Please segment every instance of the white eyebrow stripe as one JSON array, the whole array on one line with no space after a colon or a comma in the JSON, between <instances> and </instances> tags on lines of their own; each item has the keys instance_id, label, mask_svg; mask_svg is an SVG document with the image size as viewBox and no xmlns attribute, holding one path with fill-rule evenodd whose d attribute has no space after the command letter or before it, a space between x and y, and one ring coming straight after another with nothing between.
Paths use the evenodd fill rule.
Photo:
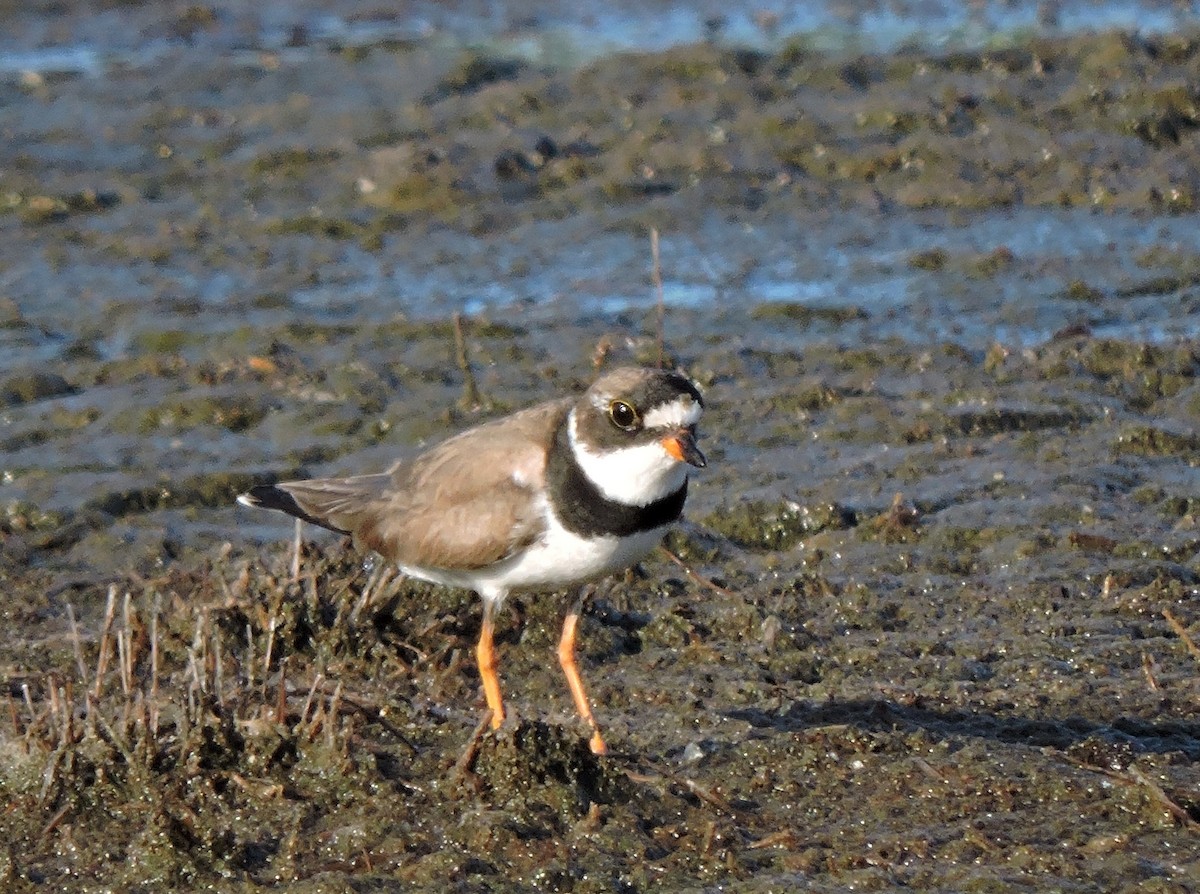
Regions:
<instances>
[{"instance_id":1,"label":"white eyebrow stripe","mask_svg":"<svg viewBox=\"0 0 1200 894\"><path fill-rule=\"evenodd\" d=\"M652 429L665 428L684 428L696 424L700 419L702 412L702 406L689 396L684 395L669 403L655 408L646 413L643 420L644 428Z\"/></svg>"}]
</instances>

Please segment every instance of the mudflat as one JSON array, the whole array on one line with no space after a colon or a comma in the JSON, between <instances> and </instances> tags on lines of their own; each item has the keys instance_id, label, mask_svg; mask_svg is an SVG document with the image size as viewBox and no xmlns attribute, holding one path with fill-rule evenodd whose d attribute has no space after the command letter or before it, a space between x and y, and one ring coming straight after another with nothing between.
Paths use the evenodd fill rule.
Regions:
<instances>
[{"instance_id":1,"label":"mudflat","mask_svg":"<svg viewBox=\"0 0 1200 894\"><path fill-rule=\"evenodd\" d=\"M0 105L0 610L0 664L10 703L0 715L0 877L6 890L462 890L1194 890L1200 873L1199 339L1200 236L1195 217L1200 37L1115 34L1014 39L994 48L847 53L796 41L768 50L705 44L558 64L418 37L346 44L297 32L280 48L236 41L217 13L198 6L152 22L168 39L154 63L12 73ZM580 659L613 755L593 757L552 659L564 600L514 595L497 631L511 722L477 735L483 705L472 655L480 608L472 594L408 582L336 538L308 529L297 552L291 526L232 505L247 485L280 477L363 472L490 416L584 386L600 364L658 361L660 351L705 388L704 469L666 553L597 588L582 626ZM660 350L650 231L658 231L665 312Z\"/></svg>"}]
</instances>

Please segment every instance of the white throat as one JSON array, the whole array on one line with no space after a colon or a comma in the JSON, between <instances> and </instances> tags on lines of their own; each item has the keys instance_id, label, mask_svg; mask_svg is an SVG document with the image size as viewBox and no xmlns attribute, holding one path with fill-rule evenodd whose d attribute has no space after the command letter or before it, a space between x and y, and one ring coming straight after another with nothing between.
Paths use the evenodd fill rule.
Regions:
<instances>
[{"instance_id":1,"label":"white throat","mask_svg":"<svg viewBox=\"0 0 1200 894\"><path fill-rule=\"evenodd\" d=\"M602 452L591 450L578 439L576 414L573 408L568 418L568 433L570 445L575 458L585 475L607 499L630 506L643 506L674 493L685 483L689 466L674 459L658 441Z\"/></svg>"}]
</instances>

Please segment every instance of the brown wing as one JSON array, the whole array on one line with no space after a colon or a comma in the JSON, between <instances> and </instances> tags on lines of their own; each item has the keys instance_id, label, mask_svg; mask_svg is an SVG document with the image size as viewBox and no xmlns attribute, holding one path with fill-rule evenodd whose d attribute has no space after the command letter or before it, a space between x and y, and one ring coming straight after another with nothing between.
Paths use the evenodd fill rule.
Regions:
<instances>
[{"instance_id":1,"label":"brown wing","mask_svg":"<svg viewBox=\"0 0 1200 894\"><path fill-rule=\"evenodd\" d=\"M474 569L494 563L529 544L543 532L543 520L536 494L545 484L546 445L570 405L570 400L539 405L463 432L409 461L398 462L388 473L333 479L286 482L273 486L292 500L294 508L280 504L285 501L256 499L257 504L279 509L328 527L353 534L358 541L399 564L434 569Z\"/></svg>"}]
</instances>

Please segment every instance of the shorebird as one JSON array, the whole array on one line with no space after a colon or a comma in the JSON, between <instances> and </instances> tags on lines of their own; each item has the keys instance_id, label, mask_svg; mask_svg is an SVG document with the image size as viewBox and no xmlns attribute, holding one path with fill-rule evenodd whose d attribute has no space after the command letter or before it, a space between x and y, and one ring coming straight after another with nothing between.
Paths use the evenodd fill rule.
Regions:
<instances>
[{"instance_id":1,"label":"shorebird","mask_svg":"<svg viewBox=\"0 0 1200 894\"><path fill-rule=\"evenodd\" d=\"M633 565L655 547L683 510L691 470L707 464L696 444L696 428L703 411L703 398L691 380L674 371L626 367L606 372L580 397L552 400L466 430L412 458L399 460L385 472L351 477L291 481L254 487L237 499L245 505L277 510L355 539L417 579L474 590L483 600L483 620L475 654L493 729L505 719L493 637L496 613L513 590L555 590L589 581ZM581 602L579 598L566 612L557 655L578 711L591 730L590 749L600 755L607 750L580 676L574 653Z\"/></svg>"}]
</instances>

